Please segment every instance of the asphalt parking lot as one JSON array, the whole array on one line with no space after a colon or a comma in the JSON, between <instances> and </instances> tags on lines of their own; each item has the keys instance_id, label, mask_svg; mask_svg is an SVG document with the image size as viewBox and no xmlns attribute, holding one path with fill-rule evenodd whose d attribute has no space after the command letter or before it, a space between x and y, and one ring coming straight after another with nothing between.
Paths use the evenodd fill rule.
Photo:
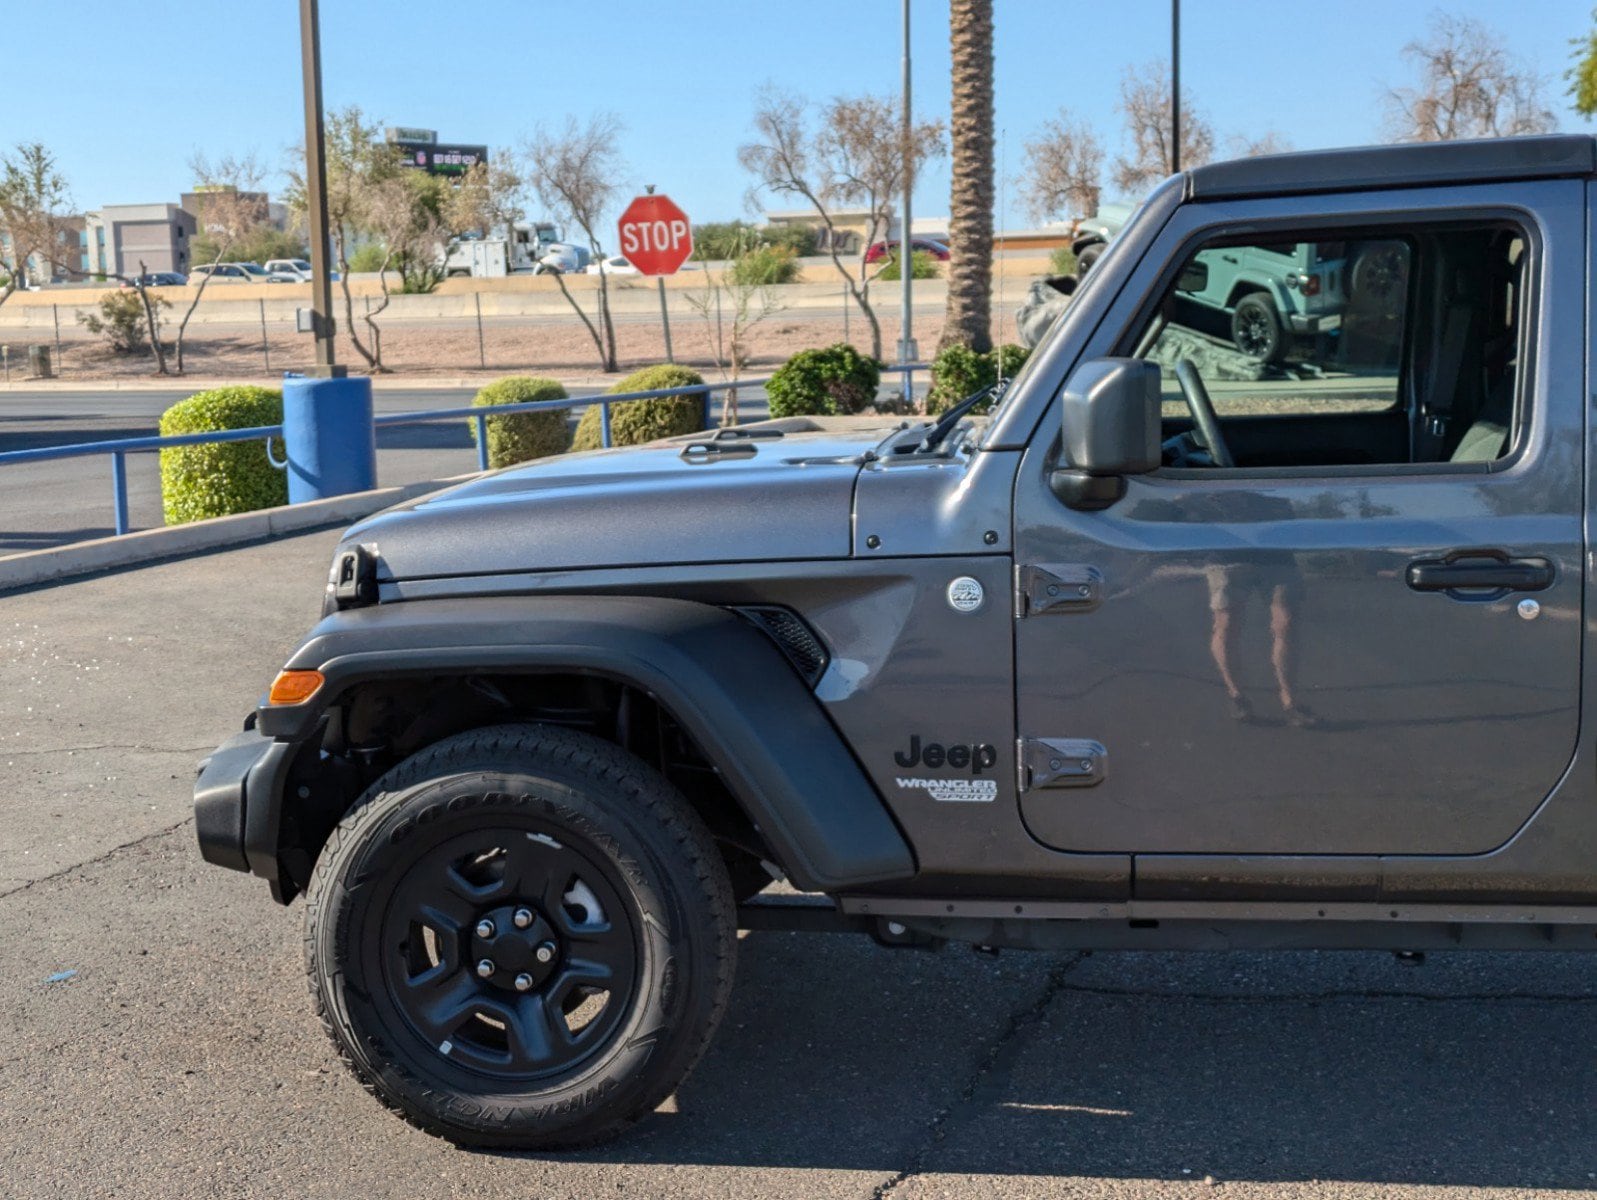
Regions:
<instances>
[{"instance_id":1,"label":"asphalt parking lot","mask_svg":"<svg viewBox=\"0 0 1597 1200\"><path fill-rule=\"evenodd\" d=\"M1434 956L1418 967L1379 954L1002 956L883 950L860 938L751 934L742 940L738 981L725 1025L705 1062L673 1101L623 1140L582 1153L539 1157L458 1151L391 1118L344 1073L311 1016L300 969L299 910L276 908L260 883L200 863L187 813L193 762L230 731L314 615L335 531L321 533L0 597L7 681L0 698L0 1197L15 1197L778 1197L1444 1197L1568 1195L1597 1190L1597 1065L1591 959L1567 955Z\"/></svg>"}]
</instances>

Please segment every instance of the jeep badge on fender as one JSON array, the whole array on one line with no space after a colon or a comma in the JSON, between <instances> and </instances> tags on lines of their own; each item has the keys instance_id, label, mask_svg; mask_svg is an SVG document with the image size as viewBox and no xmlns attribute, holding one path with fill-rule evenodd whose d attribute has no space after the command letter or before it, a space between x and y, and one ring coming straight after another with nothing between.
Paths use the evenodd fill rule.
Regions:
<instances>
[{"instance_id":1,"label":"jeep badge on fender","mask_svg":"<svg viewBox=\"0 0 1597 1200\"><path fill-rule=\"evenodd\" d=\"M908 769L920 765L933 771L946 766L955 770L968 770L975 776L997 764L997 749L989 744L955 744L947 747L934 741L923 746L919 735L911 735L908 749L895 752L894 761L899 767Z\"/></svg>"}]
</instances>

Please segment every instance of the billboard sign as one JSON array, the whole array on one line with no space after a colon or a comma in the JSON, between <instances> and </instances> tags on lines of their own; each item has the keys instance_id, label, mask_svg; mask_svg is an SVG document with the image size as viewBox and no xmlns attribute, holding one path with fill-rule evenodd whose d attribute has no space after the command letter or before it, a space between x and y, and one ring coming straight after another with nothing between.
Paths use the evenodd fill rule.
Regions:
<instances>
[{"instance_id":1,"label":"billboard sign","mask_svg":"<svg viewBox=\"0 0 1597 1200\"><path fill-rule=\"evenodd\" d=\"M487 146L438 143L422 144L394 141L400 151L402 164L407 167L426 171L430 174L452 177L464 176L473 166L487 161Z\"/></svg>"}]
</instances>

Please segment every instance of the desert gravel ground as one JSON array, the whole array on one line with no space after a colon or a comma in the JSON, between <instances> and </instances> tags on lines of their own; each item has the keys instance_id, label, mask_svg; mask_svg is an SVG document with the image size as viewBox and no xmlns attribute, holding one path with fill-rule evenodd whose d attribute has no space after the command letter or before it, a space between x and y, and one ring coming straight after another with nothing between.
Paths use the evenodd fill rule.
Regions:
<instances>
[{"instance_id":1,"label":"desert gravel ground","mask_svg":"<svg viewBox=\"0 0 1597 1200\"><path fill-rule=\"evenodd\" d=\"M342 1071L310 1014L299 963L299 910L274 907L260 882L200 863L186 806L194 759L229 732L312 617L336 532L328 531L0 598L5 684L0 696L0 1196L20 1200L86 1197L765 1197L1562 1197L1597 1190L1597 1073L1591 960L1569 955L1434 956L1417 968L1378 954L1004 956L883 950L860 938L758 934L745 936L728 1019L705 1062L673 1100L623 1140L583 1153L539 1157L459 1151L391 1119Z\"/></svg>"}]
</instances>

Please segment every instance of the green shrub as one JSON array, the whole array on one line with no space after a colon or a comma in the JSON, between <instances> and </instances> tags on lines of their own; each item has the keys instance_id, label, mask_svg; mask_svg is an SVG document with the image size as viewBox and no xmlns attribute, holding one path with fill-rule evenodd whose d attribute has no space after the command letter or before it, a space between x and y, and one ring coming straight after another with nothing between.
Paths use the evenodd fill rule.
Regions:
<instances>
[{"instance_id":1,"label":"green shrub","mask_svg":"<svg viewBox=\"0 0 1597 1200\"><path fill-rule=\"evenodd\" d=\"M735 260L751 249L762 247L778 247L791 251L796 258L817 253L818 236L815 229L809 226L789 224L771 224L759 227L740 220L695 225L693 229L694 258L708 260Z\"/></svg>"},{"instance_id":2,"label":"green shrub","mask_svg":"<svg viewBox=\"0 0 1597 1200\"><path fill-rule=\"evenodd\" d=\"M1055 248L1050 255L1050 274L1057 276L1075 275L1077 267L1076 256L1070 246L1066 245Z\"/></svg>"},{"instance_id":3,"label":"green shrub","mask_svg":"<svg viewBox=\"0 0 1597 1200\"><path fill-rule=\"evenodd\" d=\"M939 275L938 263L926 251L913 251L911 258L913 280L935 278ZM884 281L896 281L901 278L899 256L895 250L890 256L887 264L876 278Z\"/></svg>"},{"instance_id":4,"label":"green shrub","mask_svg":"<svg viewBox=\"0 0 1597 1200\"><path fill-rule=\"evenodd\" d=\"M851 414L860 412L875 401L880 379L881 365L843 342L826 348L799 351L774 372L767 386L771 417Z\"/></svg>"},{"instance_id":5,"label":"green shrub","mask_svg":"<svg viewBox=\"0 0 1597 1200\"><path fill-rule=\"evenodd\" d=\"M664 397L618 403L611 406L612 445L617 446L634 445L699 431L705 426L706 397L702 395ZM612 385L607 393L616 394L693 386L704 383L702 375L688 367L672 364L660 364L641 369ZM573 450L590 450L602 447L602 416L598 404L585 409L573 439Z\"/></svg>"},{"instance_id":6,"label":"green shrub","mask_svg":"<svg viewBox=\"0 0 1597 1200\"><path fill-rule=\"evenodd\" d=\"M389 257L388 252L382 244L377 242L368 242L358 247L348 258L348 269L350 273L373 273L380 270Z\"/></svg>"},{"instance_id":7,"label":"green shrub","mask_svg":"<svg viewBox=\"0 0 1597 1200\"><path fill-rule=\"evenodd\" d=\"M174 447L160 450L160 470L165 524L173 525L287 504L287 473L270 465L264 440ZM159 434L166 436L277 425L283 420L282 393L277 390L245 385L224 387L197 393L166 409L159 421ZM280 440L273 438L275 455L281 460L284 449Z\"/></svg>"},{"instance_id":8,"label":"green shrub","mask_svg":"<svg viewBox=\"0 0 1597 1200\"><path fill-rule=\"evenodd\" d=\"M735 220L728 222L717 222L694 225L692 232L694 257L707 260L733 260L750 247L760 243L758 230L747 222Z\"/></svg>"},{"instance_id":9,"label":"green shrub","mask_svg":"<svg viewBox=\"0 0 1597 1200\"><path fill-rule=\"evenodd\" d=\"M744 253L734 261L728 273L730 282L736 286L764 286L792 283L796 277L799 269L796 255L789 247L761 246Z\"/></svg>"},{"instance_id":10,"label":"green shrub","mask_svg":"<svg viewBox=\"0 0 1597 1200\"><path fill-rule=\"evenodd\" d=\"M570 409L563 408L490 417L486 422L490 468L498 468L564 452L568 446L567 423ZM563 385L552 379L513 375L490 383L478 391L471 402L474 408L566 399L569 395ZM469 420L474 442L476 438L476 421Z\"/></svg>"},{"instance_id":11,"label":"green shrub","mask_svg":"<svg viewBox=\"0 0 1597 1200\"><path fill-rule=\"evenodd\" d=\"M998 368L996 375L1005 380L1013 379L1020 371L1029 359L1031 351L1028 347L1013 343L1004 343L994 349L991 353Z\"/></svg>"},{"instance_id":12,"label":"green shrub","mask_svg":"<svg viewBox=\"0 0 1597 1200\"><path fill-rule=\"evenodd\" d=\"M926 401L926 413L939 414L966 397L996 382L1002 365L1002 377L1007 380L1015 376L1028 358L1030 350L1015 344L1003 344L984 355L958 343L947 346L939 352L933 362L933 382ZM979 403L973 411L979 413L989 411L991 399Z\"/></svg>"},{"instance_id":13,"label":"green shrub","mask_svg":"<svg viewBox=\"0 0 1597 1200\"><path fill-rule=\"evenodd\" d=\"M99 314L78 312L78 320L88 328L91 333L105 336L115 353L144 353L149 349L148 323L143 304L136 289L129 288L105 293L97 304ZM152 293L150 298L152 307L159 322L162 308L170 308L169 302Z\"/></svg>"},{"instance_id":14,"label":"green shrub","mask_svg":"<svg viewBox=\"0 0 1597 1200\"><path fill-rule=\"evenodd\" d=\"M787 223L765 225L760 231L761 239L769 244L790 250L798 258L816 255L819 251L819 237L817 229L812 226Z\"/></svg>"}]
</instances>

